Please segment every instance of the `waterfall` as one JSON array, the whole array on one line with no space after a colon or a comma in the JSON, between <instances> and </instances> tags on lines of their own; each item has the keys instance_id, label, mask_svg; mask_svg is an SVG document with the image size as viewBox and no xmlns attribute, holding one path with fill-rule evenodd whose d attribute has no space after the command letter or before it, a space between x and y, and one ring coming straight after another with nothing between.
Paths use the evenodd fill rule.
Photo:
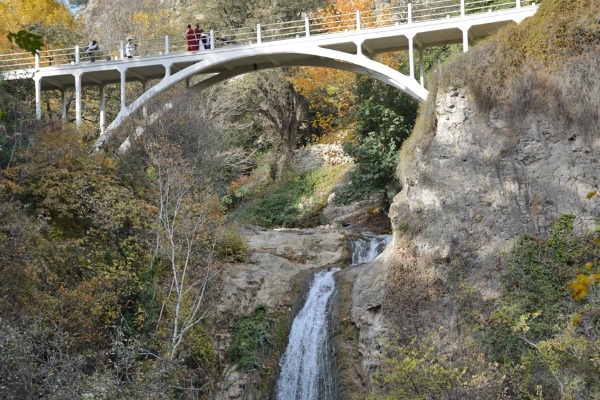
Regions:
<instances>
[{"instance_id":1,"label":"waterfall","mask_svg":"<svg viewBox=\"0 0 600 400\"><path fill-rule=\"evenodd\" d=\"M334 275L340 268L335 268L329 271L321 271L315 274L305 303L293 321L286 350L280 362L281 369L275 391L275 400L332 400L337 398L330 357L331 349L329 326L331 299L335 291L335 284ZM371 260L376 257L391 240L391 235L376 235L369 233L351 239L352 265L357 265Z\"/></svg>"},{"instance_id":2,"label":"waterfall","mask_svg":"<svg viewBox=\"0 0 600 400\"><path fill-rule=\"evenodd\" d=\"M330 370L329 353L327 344L329 335L328 328L328 317L330 305L330 299L335 289L335 282L333 276L340 268L336 268L329 271L322 271L317 273L314 278L305 304L293 321L287 348L280 363L281 370L276 389L275 400L306 400L329 399L333 398L333 381Z\"/></svg>"},{"instance_id":3,"label":"waterfall","mask_svg":"<svg viewBox=\"0 0 600 400\"><path fill-rule=\"evenodd\" d=\"M352 237L350 241L351 253L352 255L351 266L355 266L373 260L376 256L382 252L385 247L389 244L392 238L392 235L377 235L370 232L365 232L360 236Z\"/></svg>"}]
</instances>

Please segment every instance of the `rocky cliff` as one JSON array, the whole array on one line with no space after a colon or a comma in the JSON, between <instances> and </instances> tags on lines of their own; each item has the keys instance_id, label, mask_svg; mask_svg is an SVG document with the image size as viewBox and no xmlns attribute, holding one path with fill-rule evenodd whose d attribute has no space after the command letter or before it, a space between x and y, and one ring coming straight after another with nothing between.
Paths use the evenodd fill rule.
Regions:
<instances>
[{"instance_id":1,"label":"rocky cliff","mask_svg":"<svg viewBox=\"0 0 600 400\"><path fill-rule=\"evenodd\" d=\"M398 173L403 188L395 198L389 213L395 232L395 239L383 256L371 264L345 273L352 285L351 320L359 333L353 358L363 361L361 371L349 366L344 370L347 393L360 393L361 387L368 386L370 373L377 364L382 337L424 335L428 332L443 332L444 343L452 343L461 329L456 302L449 289L449 282L459 279L472 285L480 302L491 301L499 297L501 278L505 270L505 256L518 234L529 233L546 238L551 223L564 213L575 214L574 228L577 233L587 233L594 228L600 211L600 202L590 200L587 195L598 188L600 137L592 132L582 131L565 117L530 111L517 127L511 114L500 105L487 113L479 112L468 88L451 87L439 91L434 99L435 115L434 130L413 139L404 148ZM348 394L346 398L361 398Z\"/></svg>"}]
</instances>

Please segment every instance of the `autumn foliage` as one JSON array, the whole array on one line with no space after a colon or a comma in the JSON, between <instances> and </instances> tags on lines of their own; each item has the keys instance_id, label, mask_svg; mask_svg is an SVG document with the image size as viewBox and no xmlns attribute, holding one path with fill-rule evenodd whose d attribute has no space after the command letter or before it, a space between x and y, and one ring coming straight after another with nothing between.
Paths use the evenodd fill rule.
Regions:
<instances>
[{"instance_id":1,"label":"autumn foliage","mask_svg":"<svg viewBox=\"0 0 600 400\"><path fill-rule=\"evenodd\" d=\"M0 53L8 53L22 51L14 46L7 38L8 33L13 32L17 32L30 24L34 23L46 25L61 25L73 28L75 24L73 17L65 5L53 0L5 0L0 3L0 35Z\"/></svg>"}]
</instances>

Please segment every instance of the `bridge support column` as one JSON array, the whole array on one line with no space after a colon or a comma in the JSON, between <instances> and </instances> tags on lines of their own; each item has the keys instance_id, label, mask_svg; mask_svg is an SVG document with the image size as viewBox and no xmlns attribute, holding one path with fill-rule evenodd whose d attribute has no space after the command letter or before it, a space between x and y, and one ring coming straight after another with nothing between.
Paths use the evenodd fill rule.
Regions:
<instances>
[{"instance_id":1,"label":"bridge support column","mask_svg":"<svg viewBox=\"0 0 600 400\"><path fill-rule=\"evenodd\" d=\"M41 122L42 114L41 92L41 77L36 77L34 78L35 86L35 101L36 115L36 119Z\"/></svg>"},{"instance_id":2,"label":"bridge support column","mask_svg":"<svg viewBox=\"0 0 600 400\"><path fill-rule=\"evenodd\" d=\"M419 57L420 78L420 83L424 88L424 58L423 47L419 47L418 49Z\"/></svg>"},{"instance_id":3,"label":"bridge support column","mask_svg":"<svg viewBox=\"0 0 600 400\"><path fill-rule=\"evenodd\" d=\"M81 126L82 122L82 93L81 80L81 76L82 75L79 74L75 75L75 85L76 107L76 127L78 128Z\"/></svg>"},{"instance_id":4,"label":"bridge support column","mask_svg":"<svg viewBox=\"0 0 600 400\"><path fill-rule=\"evenodd\" d=\"M62 104L61 111L61 118L63 121L67 119L67 103L66 90L62 89L64 90L61 90L61 106Z\"/></svg>"},{"instance_id":5,"label":"bridge support column","mask_svg":"<svg viewBox=\"0 0 600 400\"><path fill-rule=\"evenodd\" d=\"M462 46L463 48L463 52L467 52L468 51L469 43L469 36L468 31L469 33L469 27L465 27L467 28L461 28L463 36L463 42Z\"/></svg>"},{"instance_id":6,"label":"bridge support column","mask_svg":"<svg viewBox=\"0 0 600 400\"><path fill-rule=\"evenodd\" d=\"M120 81L121 79L120 86L120 90L121 108L121 112L124 112L127 107L126 102L126 73L127 69L122 69L124 70L120 70Z\"/></svg>"},{"instance_id":7,"label":"bridge support column","mask_svg":"<svg viewBox=\"0 0 600 400\"><path fill-rule=\"evenodd\" d=\"M105 105L106 89L105 85L101 85L99 88L100 92L99 109L99 114L100 132L103 133L105 132L105 115L106 117L105 109Z\"/></svg>"},{"instance_id":8,"label":"bridge support column","mask_svg":"<svg viewBox=\"0 0 600 400\"><path fill-rule=\"evenodd\" d=\"M145 103L142 107L142 113L144 120L146 120L148 116L147 109L147 104ZM143 81L142 84L142 92L145 93L147 89L147 81Z\"/></svg>"},{"instance_id":9,"label":"bridge support column","mask_svg":"<svg viewBox=\"0 0 600 400\"><path fill-rule=\"evenodd\" d=\"M409 59L410 77L414 79L415 77L414 55L414 38L415 37L412 36L408 37L409 47Z\"/></svg>"}]
</instances>

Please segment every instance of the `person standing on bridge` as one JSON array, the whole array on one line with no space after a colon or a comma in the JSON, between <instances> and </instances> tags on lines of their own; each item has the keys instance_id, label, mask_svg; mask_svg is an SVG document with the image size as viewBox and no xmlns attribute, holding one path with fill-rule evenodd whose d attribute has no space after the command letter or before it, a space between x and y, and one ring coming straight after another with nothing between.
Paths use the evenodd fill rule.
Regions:
<instances>
[{"instance_id":1,"label":"person standing on bridge","mask_svg":"<svg viewBox=\"0 0 600 400\"><path fill-rule=\"evenodd\" d=\"M188 24L188 28L186 32L186 38L188 46L188 51L196 51L198 50L198 46L195 33L193 28L192 28L191 24Z\"/></svg>"},{"instance_id":2,"label":"person standing on bridge","mask_svg":"<svg viewBox=\"0 0 600 400\"><path fill-rule=\"evenodd\" d=\"M137 49L137 44L134 44L132 39L128 37L125 47L125 55L126 57L131 59L132 57L136 55Z\"/></svg>"},{"instance_id":3,"label":"person standing on bridge","mask_svg":"<svg viewBox=\"0 0 600 400\"><path fill-rule=\"evenodd\" d=\"M196 24L195 27L194 31L196 42L197 49L195 50L204 50L205 48L202 41L202 34L203 30L201 28L200 30L199 24Z\"/></svg>"},{"instance_id":4,"label":"person standing on bridge","mask_svg":"<svg viewBox=\"0 0 600 400\"><path fill-rule=\"evenodd\" d=\"M88 45L85 50L85 52L89 57L91 62L95 62L96 58L96 53L99 49L99 46L96 40L92 40Z\"/></svg>"},{"instance_id":5,"label":"person standing on bridge","mask_svg":"<svg viewBox=\"0 0 600 400\"><path fill-rule=\"evenodd\" d=\"M201 33L201 41L204 48L205 49L209 49L208 36L205 32L205 31L201 29L200 31Z\"/></svg>"}]
</instances>

